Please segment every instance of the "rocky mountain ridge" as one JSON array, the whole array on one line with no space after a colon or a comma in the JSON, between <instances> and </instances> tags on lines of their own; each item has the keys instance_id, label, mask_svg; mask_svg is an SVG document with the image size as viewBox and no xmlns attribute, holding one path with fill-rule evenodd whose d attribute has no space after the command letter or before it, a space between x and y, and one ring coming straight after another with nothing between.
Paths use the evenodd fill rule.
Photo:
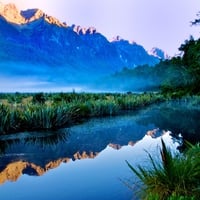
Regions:
<instances>
[{"instance_id":1,"label":"rocky mountain ridge","mask_svg":"<svg viewBox=\"0 0 200 200\"><path fill-rule=\"evenodd\" d=\"M1 66L0 76L5 74L9 76L14 74L21 77L25 75L36 77L45 81L49 81L66 83L79 81L88 82L88 77L95 80L100 77L107 76L121 70L125 67L130 68L140 65L146 65L144 64L154 65L159 62L159 58L153 55L149 55L147 51L140 45L134 42L130 43L130 42L119 37L112 41L108 41L106 37L100 33L93 27L85 28L75 25L69 26L53 17L49 16L39 9L30 9L23 11L19 11L14 4L2 5L1 3L0 8L0 44L1 48L0 57L0 68Z\"/></svg>"},{"instance_id":2,"label":"rocky mountain ridge","mask_svg":"<svg viewBox=\"0 0 200 200\"><path fill-rule=\"evenodd\" d=\"M23 11L19 11L16 6L16 5L12 3L4 5L5 4L1 4L0 7L0 16L4 17L8 22L21 25L24 24L26 24L32 22L41 18L44 18L44 20L51 24L54 24L61 27L66 27L66 24L61 22L55 18L47 15L41 10L39 9L30 9Z\"/></svg>"},{"instance_id":3,"label":"rocky mountain ridge","mask_svg":"<svg viewBox=\"0 0 200 200\"><path fill-rule=\"evenodd\" d=\"M152 56L159 58L157 59L163 60L170 59L170 56L162 50L156 47L154 47L148 52L150 55L154 55Z\"/></svg>"}]
</instances>

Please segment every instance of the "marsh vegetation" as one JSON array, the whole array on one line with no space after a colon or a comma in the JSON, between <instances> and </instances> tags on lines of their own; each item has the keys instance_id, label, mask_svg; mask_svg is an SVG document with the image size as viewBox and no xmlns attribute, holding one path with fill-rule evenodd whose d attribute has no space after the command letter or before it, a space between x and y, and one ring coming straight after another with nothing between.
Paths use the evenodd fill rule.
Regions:
<instances>
[{"instance_id":1,"label":"marsh vegetation","mask_svg":"<svg viewBox=\"0 0 200 200\"><path fill-rule=\"evenodd\" d=\"M188 143L188 147L182 154L180 153L173 154L169 148L168 149L162 139L162 147L160 150L160 161L157 160L149 154L149 158L150 166L146 168L142 166L134 167L128 162L127 163L129 167L132 171L138 177L142 183L140 194L142 199L149 200L185 200L195 200L200 198L200 162L199 158L200 154L200 144L192 145Z\"/></svg>"},{"instance_id":2,"label":"marsh vegetation","mask_svg":"<svg viewBox=\"0 0 200 200\"><path fill-rule=\"evenodd\" d=\"M153 93L135 94L108 94L110 93L102 94L95 94L77 93L73 92L71 93L47 93L25 94L18 93L12 94L0 94L0 134L6 134L16 132L39 130L51 130L60 128L68 126L81 121L90 117L111 116L118 114L123 111L133 110L158 102L165 100L162 95Z\"/></svg>"}]
</instances>

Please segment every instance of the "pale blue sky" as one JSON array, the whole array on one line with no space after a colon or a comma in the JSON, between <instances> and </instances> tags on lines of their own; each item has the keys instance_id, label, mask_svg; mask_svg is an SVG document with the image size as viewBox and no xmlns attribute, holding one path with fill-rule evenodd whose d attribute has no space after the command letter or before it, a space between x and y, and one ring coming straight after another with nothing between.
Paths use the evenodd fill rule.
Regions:
<instances>
[{"instance_id":1,"label":"pale blue sky","mask_svg":"<svg viewBox=\"0 0 200 200\"><path fill-rule=\"evenodd\" d=\"M198 37L200 34L200 27L190 27L190 22L196 17L196 13L200 10L200 0L35 0L31 1L23 0L0 0L0 2L5 3L11 2L16 4L19 9L22 10L30 8L40 8L46 13L55 17L64 22L64 21L69 25L75 24L85 27L92 26L96 27L98 31L105 35L108 39L112 39L113 37L118 35L125 39L136 42L144 46L148 50L155 46L165 50L171 57L179 51L177 50L181 43L191 35Z\"/></svg>"}]
</instances>

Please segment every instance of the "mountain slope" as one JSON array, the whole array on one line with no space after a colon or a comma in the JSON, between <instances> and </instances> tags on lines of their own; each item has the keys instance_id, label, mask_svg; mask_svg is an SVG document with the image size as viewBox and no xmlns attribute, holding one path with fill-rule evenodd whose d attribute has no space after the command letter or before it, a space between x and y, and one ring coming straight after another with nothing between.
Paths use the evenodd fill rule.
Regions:
<instances>
[{"instance_id":1,"label":"mountain slope","mask_svg":"<svg viewBox=\"0 0 200 200\"><path fill-rule=\"evenodd\" d=\"M55 18L47 15L38 9L30 9L23 11L18 11L14 4L10 4L6 5L0 5L0 44L1 48L0 57L0 66L7 66L2 70L0 71L0 75L6 72L6 74L17 74L22 76L27 75L34 75L38 77L42 77L47 76L46 80L60 81L64 83L70 80L75 83L78 80L88 81L88 74L91 74L90 79L94 79L117 72L126 67L131 68L140 65L148 64L153 65L159 62L158 58L148 54L146 50L141 46L135 43L129 43L128 41L121 39L109 42L105 37L94 28L84 28L74 25L68 27L66 23L62 23ZM45 73L40 73L45 71Z\"/></svg>"}]
</instances>

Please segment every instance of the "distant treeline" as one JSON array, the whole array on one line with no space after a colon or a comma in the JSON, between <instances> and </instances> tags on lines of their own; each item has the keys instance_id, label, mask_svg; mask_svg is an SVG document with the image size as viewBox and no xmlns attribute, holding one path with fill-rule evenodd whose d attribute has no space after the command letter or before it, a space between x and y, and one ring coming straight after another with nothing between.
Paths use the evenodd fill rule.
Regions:
<instances>
[{"instance_id":1,"label":"distant treeline","mask_svg":"<svg viewBox=\"0 0 200 200\"><path fill-rule=\"evenodd\" d=\"M190 39L185 41L185 43L181 45L179 49L181 52L180 56L174 57L170 59L162 61L153 67L147 65L139 66L133 69L125 68L120 72L116 73L112 78L117 80L118 79L126 81L133 84L129 86L134 90L136 81L133 80L143 80L144 84L140 84L141 88L145 89L157 90L161 90L162 93L176 97L180 97L187 94L191 95L196 94L200 94L200 86L199 88L200 82L200 39L195 40L191 36Z\"/></svg>"}]
</instances>

